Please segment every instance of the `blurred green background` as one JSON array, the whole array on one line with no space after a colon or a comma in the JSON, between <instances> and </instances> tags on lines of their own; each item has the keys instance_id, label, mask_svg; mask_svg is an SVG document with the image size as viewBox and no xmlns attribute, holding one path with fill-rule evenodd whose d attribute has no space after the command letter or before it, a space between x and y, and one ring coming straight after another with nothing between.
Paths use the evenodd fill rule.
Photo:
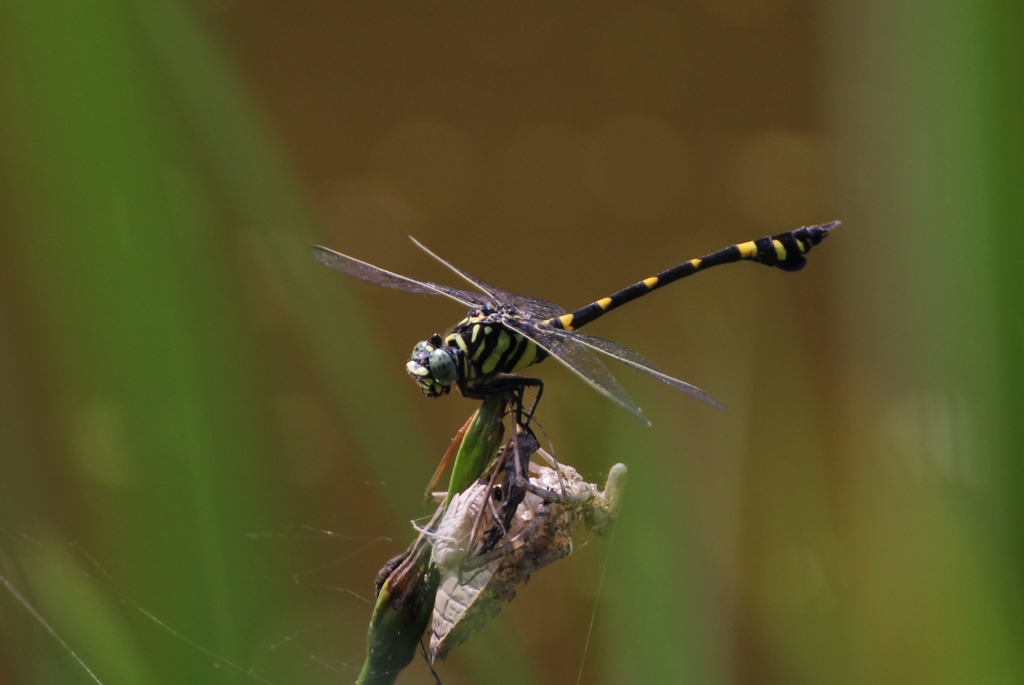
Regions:
<instances>
[{"instance_id":1,"label":"blurred green background","mask_svg":"<svg viewBox=\"0 0 1024 685\"><path fill-rule=\"evenodd\" d=\"M458 397L425 401L402 368L412 344L463 316L450 302L379 289L332 273L307 255L316 242L408 275L452 282L405 238L409 234L488 282L575 308L641 277L735 242L838 218L845 221L798 276L744 264L713 271L631 305L587 331L625 343L731 406L721 414L622 366L614 371L655 424L648 430L550 362L537 369L548 383L540 417L563 459L597 481L619 460L632 475L615 540L582 545L570 559L537 575L510 607L439 669L445 683L1024 683L1024 112L1024 10L1019 2L730 0L632 3L371 3L133 0L7 0L0 5L0 588L0 683L342 683L354 680L363 657L375 570L411 539L410 520L429 513L420 493L441 454L474 405ZM433 682L418 660L399 682Z\"/></svg>"}]
</instances>

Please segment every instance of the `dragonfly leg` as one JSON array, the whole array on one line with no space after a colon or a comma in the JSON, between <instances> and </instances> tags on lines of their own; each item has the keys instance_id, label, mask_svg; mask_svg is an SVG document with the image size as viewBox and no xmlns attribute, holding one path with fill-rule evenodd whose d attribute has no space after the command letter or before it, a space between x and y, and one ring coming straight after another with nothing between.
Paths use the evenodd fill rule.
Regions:
<instances>
[{"instance_id":1,"label":"dragonfly leg","mask_svg":"<svg viewBox=\"0 0 1024 685\"><path fill-rule=\"evenodd\" d=\"M539 443L529 427L523 427L516 423L515 428L515 435L512 441L512 449L506 451L506 460L501 486L501 513L499 525L491 530L481 549L481 553L489 552L507 532L518 507L525 497L526 491L524 484L529 484L528 464L532 455L539 447Z\"/></svg>"},{"instance_id":2,"label":"dragonfly leg","mask_svg":"<svg viewBox=\"0 0 1024 685\"><path fill-rule=\"evenodd\" d=\"M463 396L473 399L484 399L492 394L507 393L514 397L516 422L521 426L526 427L532 418L543 392L543 383L540 379L508 374L501 374L492 379L485 385L464 387L460 388ZM532 387L537 389L537 394L528 412L525 412L525 422L523 413L525 389Z\"/></svg>"},{"instance_id":3,"label":"dragonfly leg","mask_svg":"<svg viewBox=\"0 0 1024 685\"><path fill-rule=\"evenodd\" d=\"M528 426L533 421L533 417L544 390L544 384L540 379L524 378L517 397L518 401L517 408L521 414L517 418L521 426ZM537 387L537 392L529 411L525 416L525 421L523 420L522 411L525 389L528 387Z\"/></svg>"},{"instance_id":4,"label":"dragonfly leg","mask_svg":"<svg viewBox=\"0 0 1024 685\"><path fill-rule=\"evenodd\" d=\"M564 496L566 495L564 478L562 468L554 454L554 447L550 439L539 422L534 421L544 434L548 441L551 449L551 453L546 452L544 449L540 448L536 452L555 470L558 479L560 492Z\"/></svg>"}]
</instances>

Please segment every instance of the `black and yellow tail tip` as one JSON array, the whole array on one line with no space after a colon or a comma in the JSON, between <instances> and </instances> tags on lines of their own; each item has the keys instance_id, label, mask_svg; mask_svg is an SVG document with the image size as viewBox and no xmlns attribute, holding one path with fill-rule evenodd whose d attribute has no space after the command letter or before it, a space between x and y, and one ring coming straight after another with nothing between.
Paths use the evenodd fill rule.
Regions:
<instances>
[{"instance_id":1,"label":"black and yellow tail tip","mask_svg":"<svg viewBox=\"0 0 1024 685\"><path fill-rule=\"evenodd\" d=\"M837 221L829 223L804 227L791 231L737 245L743 258L788 271L799 271L806 265L805 254L827 237L831 231L841 224Z\"/></svg>"},{"instance_id":2,"label":"black and yellow tail tip","mask_svg":"<svg viewBox=\"0 0 1024 685\"><path fill-rule=\"evenodd\" d=\"M794 271L800 270L806 263L805 255L812 247L821 243L834 229L840 225L841 221L834 221L825 224L803 227L792 232L775 237L776 240L789 236L789 240L782 239L782 243L788 247L795 243L798 252L790 250L790 255L779 255L785 257L776 265L783 269Z\"/></svg>"},{"instance_id":3,"label":"black and yellow tail tip","mask_svg":"<svg viewBox=\"0 0 1024 685\"><path fill-rule=\"evenodd\" d=\"M796 230L799 231L806 231L810 234L813 245L819 244L824 238L828 236L831 231L841 225L841 221L833 221L825 224L809 226Z\"/></svg>"}]
</instances>

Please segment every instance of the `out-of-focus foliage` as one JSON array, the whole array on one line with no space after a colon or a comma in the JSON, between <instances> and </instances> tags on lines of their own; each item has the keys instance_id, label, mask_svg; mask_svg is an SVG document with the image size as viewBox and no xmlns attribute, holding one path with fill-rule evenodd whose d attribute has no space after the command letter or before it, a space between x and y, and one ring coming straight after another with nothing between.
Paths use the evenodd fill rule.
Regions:
<instances>
[{"instance_id":1,"label":"out-of-focus foliage","mask_svg":"<svg viewBox=\"0 0 1024 685\"><path fill-rule=\"evenodd\" d=\"M476 406L456 396L429 403L404 376L403 361L414 343L463 315L448 303L350 282L307 257L314 241L405 274L450 279L404 239L410 232L451 261L498 285L575 307L653 272L740 240L839 218L845 223L796 276L745 264L716 270L637 302L595 325L594 334L619 340L730 405L722 415L623 368L613 369L655 425L647 430L558 368L537 368L548 384L539 415L561 458L597 481L618 460L629 464L631 480L614 542L590 544L535 578L505 611L440 669L445 682L1012 683L1024 677L1024 545L1024 230L1024 9L1010 0L910 2L476 3L183 3L170 0L10 1L0 4L0 675L2 683L334 683L354 680L362 661L376 569L412 538L409 520L429 513L421 492L451 437ZM399 682L431 682L426 668L415 662Z\"/></svg>"}]
</instances>

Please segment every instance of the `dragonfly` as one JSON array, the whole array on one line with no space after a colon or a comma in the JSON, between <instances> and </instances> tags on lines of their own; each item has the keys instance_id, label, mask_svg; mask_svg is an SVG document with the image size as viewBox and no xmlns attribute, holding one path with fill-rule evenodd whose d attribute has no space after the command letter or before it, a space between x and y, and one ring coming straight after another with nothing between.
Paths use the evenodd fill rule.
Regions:
<instances>
[{"instance_id":1,"label":"dragonfly","mask_svg":"<svg viewBox=\"0 0 1024 685\"><path fill-rule=\"evenodd\" d=\"M698 258L691 259L570 312L549 301L511 293L480 280L435 254L413 237L414 244L474 287L474 292L400 275L321 246L310 247L312 256L333 269L379 285L411 293L444 296L471 309L446 335L436 334L416 344L405 367L426 397L436 398L448 393L454 385L468 398L481 399L496 392L516 395L521 412L524 390L534 388L537 393L527 417L532 417L544 389L542 380L521 376L519 372L550 357L556 359L591 387L645 423L649 422L629 395L596 356L594 352L616 360L653 377L713 407L724 410L726 406L701 389L662 372L639 353L611 341L580 333L580 329L615 309L674 282L719 265L748 260L794 273L806 265L806 254L841 223L835 222L812 226L736 244Z\"/></svg>"}]
</instances>

